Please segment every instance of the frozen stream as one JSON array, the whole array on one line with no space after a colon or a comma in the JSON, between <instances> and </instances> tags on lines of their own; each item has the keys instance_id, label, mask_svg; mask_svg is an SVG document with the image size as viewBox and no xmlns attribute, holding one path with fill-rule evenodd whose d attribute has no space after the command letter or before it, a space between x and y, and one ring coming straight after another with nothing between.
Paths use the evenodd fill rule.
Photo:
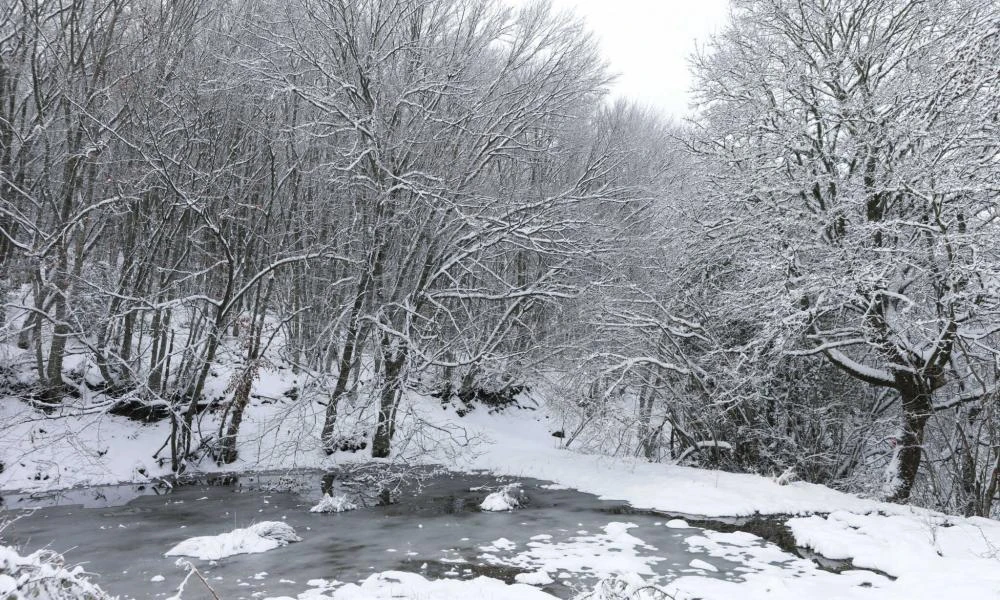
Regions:
<instances>
[{"instance_id":1,"label":"frozen stream","mask_svg":"<svg viewBox=\"0 0 1000 600\"><path fill-rule=\"evenodd\" d=\"M739 565L691 551L684 538L700 534L699 529L670 527L662 516L622 511L619 503L604 502L593 496L528 479L519 480L531 502L513 513L481 513L477 506L492 489L514 480L484 475L459 474L434 476L418 491L402 492L394 505L374 505L339 514L316 514L308 512L321 496L321 472L248 476L221 484L199 483L162 491L125 486L84 489L47 497L5 496L6 517L21 515L3 535L26 551L46 547L64 554L70 564L82 564L106 590L123 598L147 599L171 596L185 572L163 553L179 542L192 536L213 535L262 521L284 521L293 526L304 541L263 553L232 556L214 563L193 560L223 600L297 595L307 589L309 580L321 579L357 582L374 572L389 570L413 571L432 578L486 575L511 582L517 574L546 569L553 581L540 587L553 594L566 598L594 583L601 572L636 571L663 583L685 573L733 579L740 575ZM203 586L191 583L184 599L212 598ZM690 564L695 559L708 561L720 572L714 573L702 563Z\"/></svg>"}]
</instances>

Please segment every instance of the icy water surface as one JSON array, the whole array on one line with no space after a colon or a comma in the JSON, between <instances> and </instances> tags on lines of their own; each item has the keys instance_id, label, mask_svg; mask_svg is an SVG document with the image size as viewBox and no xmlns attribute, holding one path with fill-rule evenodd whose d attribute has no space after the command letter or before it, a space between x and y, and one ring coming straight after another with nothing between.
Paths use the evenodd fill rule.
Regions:
<instances>
[{"instance_id":1,"label":"icy water surface","mask_svg":"<svg viewBox=\"0 0 1000 600\"><path fill-rule=\"evenodd\" d=\"M204 482L165 490L119 486L78 490L51 497L9 496L3 499L8 516L21 515L4 534L26 552L45 547L63 553L70 564L82 564L106 590L123 598L150 599L172 595L185 572L163 553L185 538L222 533L260 521L284 521L293 526L304 541L263 553L232 556L213 563L192 559L221 599L230 600L299 594L315 579L357 582L376 572L395 569L416 572L430 578L490 576L512 582L517 574L546 567L554 581L541 588L566 599L595 582L601 571L648 569L664 582L692 571L690 561L709 557L689 551L683 540L701 530L668 528L664 517L624 510L619 503L600 501L594 496L528 479L518 479L530 500L527 506L513 513L481 513L477 507L491 490L515 480L484 475L450 474L433 476L418 490L403 491L392 505L370 505L354 511L335 514L315 514L308 511L321 497L323 473L247 476L219 483ZM702 575L736 578L740 567L717 558L709 559L720 573L697 571ZM184 599L212 598L203 585L193 581L185 592Z\"/></svg>"}]
</instances>

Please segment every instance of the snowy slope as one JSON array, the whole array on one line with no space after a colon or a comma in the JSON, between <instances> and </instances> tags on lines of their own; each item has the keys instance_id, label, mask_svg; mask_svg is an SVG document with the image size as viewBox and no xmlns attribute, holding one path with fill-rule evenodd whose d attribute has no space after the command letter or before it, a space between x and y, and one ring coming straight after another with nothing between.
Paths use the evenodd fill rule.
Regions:
<instances>
[{"instance_id":1,"label":"snowy slope","mask_svg":"<svg viewBox=\"0 0 1000 600\"><path fill-rule=\"evenodd\" d=\"M481 453L462 464L464 468L486 469L501 475L529 477L552 481L608 499L626 501L636 507L711 517L763 514L807 514L840 510L867 512L878 507L875 503L822 486L800 482L781 486L770 479L754 475L738 474L584 454L558 449L558 439L552 437L545 416L530 412L521 412L510 415L490 415L483 411L476 411L461 419L465 426L492 441Z\"/></svg>"}]
</instances>

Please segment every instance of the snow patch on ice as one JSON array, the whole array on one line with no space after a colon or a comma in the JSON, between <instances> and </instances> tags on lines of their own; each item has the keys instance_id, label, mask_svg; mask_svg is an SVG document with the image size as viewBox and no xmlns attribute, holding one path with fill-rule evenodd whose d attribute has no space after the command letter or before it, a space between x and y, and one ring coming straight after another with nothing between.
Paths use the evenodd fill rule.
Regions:
<instances>
[{"instance_id":1,"label":"snow patch on ice","mask_svg":"<svg viewBox=\"0 0 1000 600\"><path fill-rule=\"evenodd\" d=\"M494 554L484 554L477 557L488 564L511 566L531 571L582 573L586 572L596 577L605 577L624 572L635 573L651 577L655 575L651 566L666 559L661 557L640 555L640 550L657 550L627 531L637 526L632 523L612 522L605 526L603 534L580 535L561 542L553 542L550 537L535 536L528 544L528 550L509 556L498 556Z\"/></svg>"},{"instance_id":2,"label":"snow patch on ice","mask_svg":"<svg viewBox=\"0 0 1000 600\"><path fill-rule=\"evenodd\" d=\"M696 569L704 570L712 572L718 572L718 568L711 564L705 561L698 559L694 559L690 561L689 566Z\"/></svg>"},{"instance_id":3,"label":"snow patch on ice","mask_svg":"<svg viewBox=\"0 0 1000 600\"><path fill-rule=\"evenodd\" d=\"M450 579L428 580L417 574L397 571L388 571L371 575L360 584L346 584L335 589L325 588L310 590L298 595L299 600L399 600L403 599L426 600L465 600L476 598L494 600L553 600L554 597L531 586L519 583L509 585L499 580L486 577L479 577L469 580L456 580ZM269 600L292 600L287 597L266 599Z\"/></svg>"},{"instance_id":4,"label":"snow patch on ice","mask_svg":"<svg viewBox=\"0 0 1000 600\"><path fill-rule=\"evenodd\" d=\"M549 573L542 569L536 571L524 573L520 573L515 576L515 581L524 584L538 586L548 585L554 582Z\"/></svg>"},{"instance_id":5,"label":"snow patch on ice","mask_svg":"<svg viewBox=\"0 0 1000 600\"><path fill-rule=\"evenodd\" d=\"M702 552L710 556L742 564L745 571L772 571L778 568L782 569L789 575L804 575L816 571L816 567L811 561L788 554L776 545L769 543L757 536L746 532L739 531L728 533L705 530L702 534L688 537L684 540L692 551Z\"/></svg>"},{"instance_id":6,"label":"snow patch on ice","mask_svg":"<svg viewBox=\"0 0 1000 600\"><path fill-rule=\"evenodd\" d=\"M506 538L502 537L496 540L495 540L488 545L480 546L479 549L484 552L488 552L509 551L513 550L517 547L516 543Z\"/></svg>"}]
</instances>

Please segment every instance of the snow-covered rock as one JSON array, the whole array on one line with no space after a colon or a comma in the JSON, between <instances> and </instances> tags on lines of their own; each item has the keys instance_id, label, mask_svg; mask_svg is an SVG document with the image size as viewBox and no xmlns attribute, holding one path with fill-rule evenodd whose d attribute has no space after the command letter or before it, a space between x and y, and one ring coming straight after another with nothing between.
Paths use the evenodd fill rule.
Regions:
<instances>
[{"instance_id":1,"label":"snow-covered rock","mask_svg":"<svg viewBox=\"0 0 1000 600\"><path fill-rule=\"evenodd\" d=\"M206 560L215 560L239 554L260 553L302 540L288 523L273 521L266 521L214 536L200 536L184 540L165 553L166 556L186 556Z\"/></svg>"},{"instance_id":2,"label":"snow-covered rock","mask_svg":"<svg viewBox=\"0 0 1000 600\"><path fill-rule=\"evenodd\" d=\"M358 507L355 503L351 502L347 496L340 494L336 495L324 494L324 496L317 505L310 508L310 512L317 513L335 513L348 511L357 509Z\"/></svg>"},{"instance_id":3,"label":"snow-covered rock","mask_svg":"<svg viewBox=\"0 0 1000 600\"><path fill-rule=\"evenodd\" d=\"M88 580L84 575L82 566L66 569L62 555L44 550L23 556L9 546L0 546L0 598L7 600L111 600L110 596L99 587Z\"/></svg>"},{"instance_id":4,"label":"snow-covered rock","mask_svg":"<svg viewBox=\"0 0 1000 600\"><path fill-rule=\"evenodd\" d=\"M497 512L512 511L522 506L520 484L515 483L506 486L499 490L488 495L480 505L480 510L491 512Z\"/></svg>"}]
</instances>

